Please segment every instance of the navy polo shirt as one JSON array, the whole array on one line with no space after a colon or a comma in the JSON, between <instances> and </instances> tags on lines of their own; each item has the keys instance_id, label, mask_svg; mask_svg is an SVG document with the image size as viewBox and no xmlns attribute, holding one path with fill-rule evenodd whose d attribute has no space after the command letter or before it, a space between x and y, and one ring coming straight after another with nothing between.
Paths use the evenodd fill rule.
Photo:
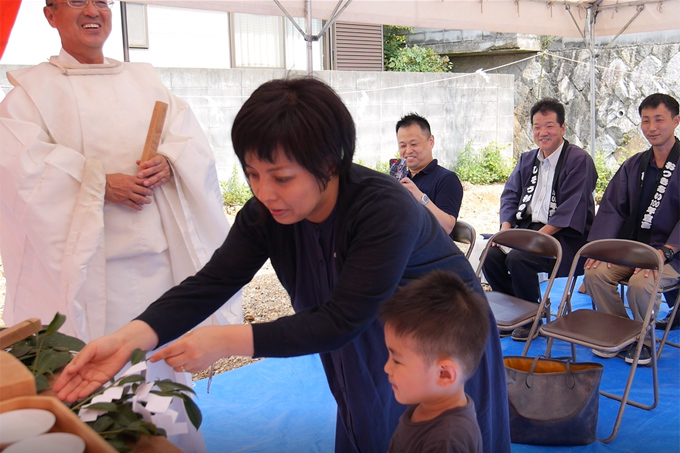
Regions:
<instances>
[{"instance_id":1,"label":"navy polo shirt","mask_svg":"<svg viewBox=\"0 0 680 453\"><path fill-rule=\"evenodd\" d=\"M421 191L426 194L431 201L440 209L453 217L458 218L463 196L463 187L457 175L452 171L438 165L437 159L433 159L428 165L414 176L409 172L408 176Z\"/></svg>"}]
</instances>

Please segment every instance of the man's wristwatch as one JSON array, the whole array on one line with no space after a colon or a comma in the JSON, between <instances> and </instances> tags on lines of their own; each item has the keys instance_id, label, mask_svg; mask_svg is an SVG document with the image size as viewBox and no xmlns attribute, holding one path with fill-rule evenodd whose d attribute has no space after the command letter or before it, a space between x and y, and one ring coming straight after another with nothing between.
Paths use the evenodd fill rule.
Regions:
<instances>
[{"instance_id":1,"label":"man's wristwatch","mask_svg":"<svg viewBox=\"0 0 680 453\"><path fill-rule=\"evenodd\" d=\"M424 193L420 201L420 203L423 205L427 205L429 202L430 201L428 196L425 194Z\"/></svg>"},{"instance_id":2,"label":"man's wristwatch","mask_svg":"<svg viewBox=\"0 0 680 453\"><path fill-rule=\"evenodd\" d=\"M663 252L665 260L665 263L669 263L672 259L675 254L675 252L670 248L664 245L659 249Z\"/></svg>"}]
</instances>

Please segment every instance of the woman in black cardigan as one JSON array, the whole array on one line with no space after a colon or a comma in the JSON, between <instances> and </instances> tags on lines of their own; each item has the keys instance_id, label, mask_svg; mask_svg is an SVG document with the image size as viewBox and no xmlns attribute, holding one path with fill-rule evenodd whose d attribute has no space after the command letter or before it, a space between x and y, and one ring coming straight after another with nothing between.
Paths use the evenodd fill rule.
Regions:
<instances>
[{"instance_id":1,"label":"woman in black cardigan","mask_svg":"<svg viewBox=\"0 0 680 453\"><path fill-rule=\"evenodd\" d=\"M483 294L472 268L432 215L412 198L393 178L351 163L355 147L355 126L350 114L336 93L321 81L308 78L270 81L258 88L241 108L233 124L232 141L254 195L238 214L226 240L202 270L167 292L130 324L113 334L90 343L64 371L55 388L61 398L71 401L91 393L122 368L135 348L150 350L189 333L152 355L151 361L164 360L177 370L199 371L223 356L284 357L320 353L329 386L337 402L336 452L384 452L404 406L397 403L383 369L388 356L377 315L379 305L399 287L437 268L457 273L471 288ZM268 258L291 299L296 314L269 323L205 327L190 331L244 285L248 283ZM465 388L475 403L486 452L510 452L505 377L498 334L492 328L483 361Z\"/></svg>"}]
</instances>

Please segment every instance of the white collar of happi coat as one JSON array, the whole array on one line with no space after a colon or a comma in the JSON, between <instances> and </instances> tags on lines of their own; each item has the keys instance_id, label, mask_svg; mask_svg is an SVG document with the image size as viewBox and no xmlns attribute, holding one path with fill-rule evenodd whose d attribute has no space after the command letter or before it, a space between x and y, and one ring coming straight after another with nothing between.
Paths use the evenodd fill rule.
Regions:
<instances>
[{"instance_id":1,"label":"white collar of happi coat","mask_svg":"<svg viewBox=\"0 0 680 453\"><path fill-rule=\"evenodd\" d=\"M120 73L122 69L122 63L116 60L105 58L103 64L83 64L79 62L71 55L62 48L59 55L50 57L50 63L60 69L62 73L69 76L86 75L103 75Z\"/></svg>"}]
</instances>

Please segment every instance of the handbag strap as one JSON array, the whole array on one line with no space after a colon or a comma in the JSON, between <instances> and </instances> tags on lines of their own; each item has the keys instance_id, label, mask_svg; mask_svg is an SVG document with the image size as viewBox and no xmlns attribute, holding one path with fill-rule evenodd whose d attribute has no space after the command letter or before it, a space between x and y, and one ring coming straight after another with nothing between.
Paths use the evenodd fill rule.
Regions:
<instances>
[{"instance_id":1,"label":"handbag strap","mask_svg":"<svg viewBox=\"0 0 680 453\"><path fill-rule=\"evenodd\" d=\"M575 377L574 377L570 367L572 361L571 357L565 357L561 358L556 358L552 360L559 360L564 362L566 366L566 384L569 389L573 389L575 386ZM527 388L531 388L533 384L533 377L536 366L540 358L546 359L545 355L539 355L534 358L530 369L525 379L525 384Z\"/></svg>"}]
</instances>

